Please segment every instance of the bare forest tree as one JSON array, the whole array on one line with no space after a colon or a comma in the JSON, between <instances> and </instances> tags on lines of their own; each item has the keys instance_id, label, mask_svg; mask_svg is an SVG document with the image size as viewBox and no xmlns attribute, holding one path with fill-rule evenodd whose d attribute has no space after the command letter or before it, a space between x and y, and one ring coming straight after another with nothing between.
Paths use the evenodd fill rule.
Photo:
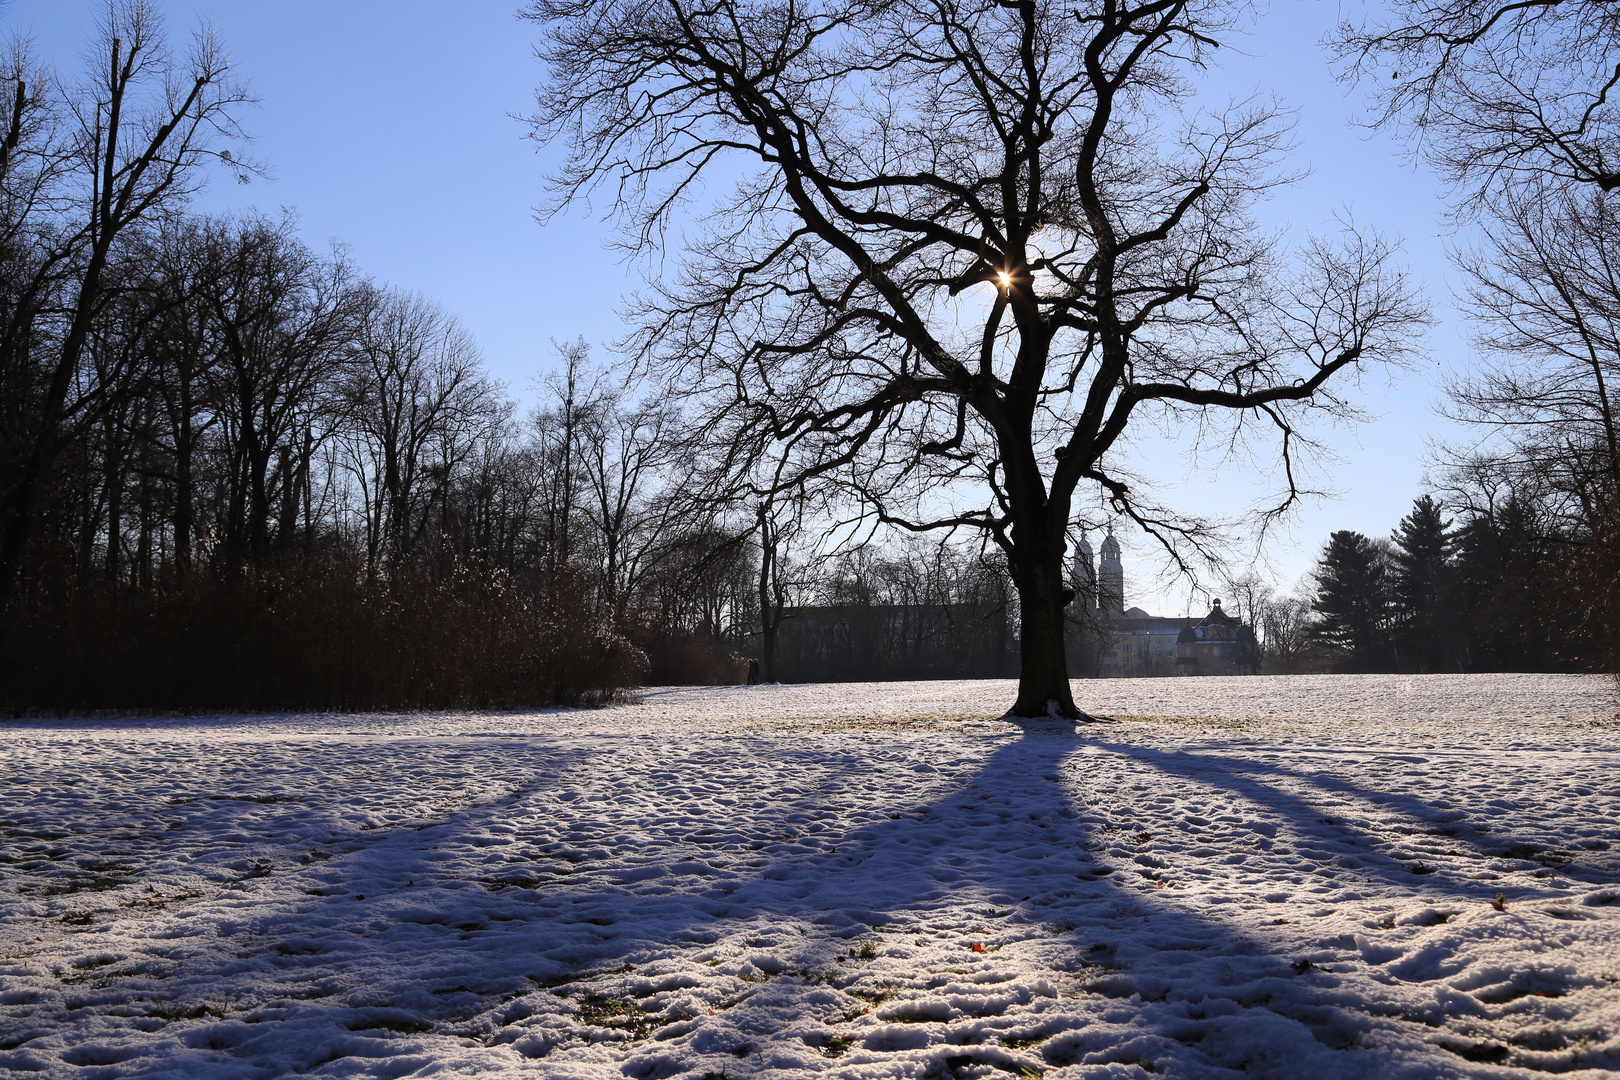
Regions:
<instances>
[{"instance_id":1,"label":"bare forest tree","mask_svg":"<svg viewBox=\"0 0 1620 1080\"><path fill-rule=\"evenodd\" d=\"M502 416L502 399L483 373L481 357L469 336L454 319L422 296L369 288L357 295L352 357L342 391L348 459L365 501L367 569L374 574L384 558L392 562L411 559L434 514L442 518L448 508L450 480L491 424Z\"/></svg>"},{"instance_id":2,"label":"bare forest tree","mask_svg":"<svg viewBox=\"0 0 1620 1080\"><path fill-rule=\"evenodd\" d=\"M207 267L199 292L217 347L217 362L208 369L218 407L218 436L225 441L230 465L222 480L229 497L219 529L226 561L239 565L250 557L262 563L270 554L273 541L290 546L317 444L316 433L331 430L339 403L331 393L338 373L348 365L359 297L352 271L343 260L320 260L292 235L291 223L252 218L212 220L202 229Z\"/></svg>"},{"instance_id":3,"label":"bare forest tree","mask_svg":"<svg viewBox=\"0 0 1620 1080\"><path fill-rule=\"evenodd\" d=\"M1613 188L1620 187L1620 65L1620 9L1599 0L1401 0L1374 23L1341 26L1337 45L1347 76L1374 81L1379 123L1403 130L1461 197L1457 209L1480 226L1477 240L1457 251L1483 365L1451 386L1452 413L1485 434L1484 444L1442 451L1443 477L1455 507L1470 516L1467 536L1515 536L1531 521L1542 535L1525 549L1565 548L1560 583L1540 582L1559 609L1552 617L1568 627L1571 616L1594 641L1613 643L1620 627L1620 466L1613 398L1620 344L1614 321L1619 284ZM1609 644L1607 664L1620 671L1620 654Z\"/></svg>"},{"instance_id":4,"label":"bare forest tree","mask_svg":"<svg viewBox=\"0 0 1620 1080\"><path fill-rule=\"evenodd\" d=\"M827 509L823 500L809 498L803 491L777 491L769 481L753 493L756 499L755 524L760 556L758 587L760 678L767 683L779 682L778 652L783 627L807 601L820 579L831 552L820 527L824 519L817 515Z\"/></svg>"},{"instance_id":5,"label":"bare forest tree","mask_svg":"<svg viewBox=\"0 0 1620 1080\"><path fill-rule=\"evenodd\" d=\"M1020 595L1022 666L1014 715L1076 715L1064 659L1063 558L1071 523L1098 500L1159 539L1177 559L1208 553L1209 527L1166 508L1119 463L1124 446L1159 423L1244 449L1274 433L1268 459L1284 482L1276 509L1293 499L1299 421L1307 411L1344 412L1329 381L1364 364L1400 361L1426 312L1379 239L1348 235L1287 251L1256 226L1249 208L1283 177L1288 127L1273 104L1253 100L1207 116L1193 107L1194 79L1247 11L1240 3L1094 0L1076 7L966 0L880 4L832 0L806 5L729 0L694 8L679 0L535 0L526 14L541 26L548 76L534 121L537 138L568 137L572 156L554 184L559 206L605 186L616 203L633 251L663 250L671 215L713 181L734 185L708 212L708 227L636 308L640 362L690 396L706 437L742 472L771 445L788 444L797 469L782 484L832 476L881 521L909 529L983 529L1004 552Z\"/></svg>"},{"instance_id":6,"label":"bare forest tree","mask_svg":"<svg viewBox=\"0 0 1620 1080\"><path fill-rule=\"evenodd\" d=\"M1447 179L1470 194L1468 203L1476 208L1497 193L1522 182L1591 185L1607 192L1620 184L1620 113L1615 91L1620 85L1620 10L1604 0L1394 0L1372 22L1340 25L1335 46L1347 77L1368 81L1375 89L1379 123L1411 131L1422 153Z\"/></svg>"},{"instance_id":7,"label":"bare forest tree","mask_svg":"<svg viewBox=\"0 0 1620 1080\"><path fill-rule=\"evenodd\" d=\"M96 320L123 294L142 287L144 276L131 262L127 242L140 225L180 202L201 180L204 165L215 160L234 165L228 146L240 138L233 118L246 92L232 80L223 46L202 32L187 55L174 55L166 48L162 26L146 0L121 0L110 4L93 40L84 77L77 83L60 82L19 44L12 45L0 83L8 107L0 153L0 256L5 272L0 328L0 383L7 408L0 429L0 604L12 596L51 468L81 432L99 423L125 381L122 367L85 363Z\"/></svg>"},{"instance_id":8,"label":"bare forest tree","mask_svg":"<svg viewBox=\"0 0 1620 1080\"><path fill-rule=\"evenodd\" d=\"M1296 671L1311 644L1310 626L1312 618L1312 601L1299 595L1270 593L1262 598L1256 606L1253 624L1258 632L1266 662L1275 673L1292 673Z\"/></svg>"},{"instance_id":9,"label":"bare forest tree","mask_svg":"<svg viewBox=\"0 0 1620 1080\"><path fill-rule=\"evenodd\" d=\"M589 520L598 550L598 589L603 602L621 625L628 620L632 601L688 522L691 505L673 480L673 471L681 467L678 417L667 403L629 400L622 389L609 388L605 371L597 374L582 420L580 442L586 492L581 513Z\"/></svg>"}]
</instances>

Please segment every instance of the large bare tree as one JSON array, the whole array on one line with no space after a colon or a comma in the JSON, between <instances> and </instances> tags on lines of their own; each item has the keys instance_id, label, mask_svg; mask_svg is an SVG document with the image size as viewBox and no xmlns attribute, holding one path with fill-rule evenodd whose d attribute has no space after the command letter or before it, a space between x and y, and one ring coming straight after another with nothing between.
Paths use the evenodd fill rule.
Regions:
<instances>
[{"instance_id":1,"label":"large bare tree","mask_svg":"<svg viewBox=\"0 0 1620 1080\"><path fill-rule=\"evenodd\" d=\"M1072 698L1063 645L1064 551L1075 514L1102 505L1157 537L1175 557L1206 553L1206 526L1168 509L1124 465L1129 442L1157 430L1252 452L1251 436L1269 441L1282 509L1295 496L1297 422L1306 409L1344 410L1329 381L1362 365L1400 360L1425 312L1380 239L1350 234L1288 250L1255 223L1250 207L1282 177L1288 123L1270 102L1240 102L1213 114L1197 111L1195 78L1219 42L1247 16L1246 4L1183 0L1088 0L1077 5L988 0L536 0L526 13L541 26L547 77L533 122L538 138L567 137L572 153L556 181L556 206L603 192L615 205L631 250L666 254L674 227L692 237L637 306L639 362L695 401L702 432L739 474L768 452L798 463L782 487L825 476L857 495L877 519L908 529L985 529L1004 552L1020 596L1021 678L1013 716L1081 715ZM701 224L676 219L698 203Z\"/></svg>"}]
</instances>

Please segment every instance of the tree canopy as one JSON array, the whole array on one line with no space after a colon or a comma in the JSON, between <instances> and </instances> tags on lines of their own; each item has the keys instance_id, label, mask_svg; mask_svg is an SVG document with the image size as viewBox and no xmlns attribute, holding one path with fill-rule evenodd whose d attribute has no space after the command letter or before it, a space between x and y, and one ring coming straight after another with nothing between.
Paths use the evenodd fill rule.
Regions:
<instances>
[{"instance_id":1,"label":"tree canopy","mask_svg":"<svg viewBox=\"0 0 1620 1080\"><path fill-rule=\"evenodd\" d=\"M1250 15L1247 5L1186 0L1080 4L823 0L808 5L737 0L535 0L527 14L543 28L540 54L548 69L534 121L537 138L567 138L572 153L555 182L556 206L602 193L612 200L630 250L657 255L648 291L634 307L636 361L693 403L718 476L744 476L762 457L794 463L772 486L832 482L877 521L905 529L978 528L1003 550L1019 591L1023 664L1015 715L1075 714L1062 653L1063 554L1073 522L1115 513L1156 537L1178 560L1208 553L1209 523L1176 513L1127 467L1125 449L1147 430L1190 431L1199 446L1257 452L1280 479L1274 512L1296 497L1301 418L1311 410L1346 411L1330 381L1365 364L1402 361L1427 312L1380 237L1352 232L1288 247L1256 225L1254 203L1287 178L1287 118L1270 100L1241 101L1211 114L1194 106L1195 81L1220 41ZM680 244L671 235L677 212L697 219Z\"/></svg>"}]
</instances>

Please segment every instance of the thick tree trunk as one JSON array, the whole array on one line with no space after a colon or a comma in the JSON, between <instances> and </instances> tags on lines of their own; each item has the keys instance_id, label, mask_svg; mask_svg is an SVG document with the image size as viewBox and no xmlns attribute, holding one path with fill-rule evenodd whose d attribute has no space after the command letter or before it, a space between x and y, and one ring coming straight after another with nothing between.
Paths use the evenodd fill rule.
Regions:
<instances>
[{"instance_id":1,"label":"thick tree trunk","mask_svg":"<svg viewBox=\"0 0 1620 1080\"><path fill-rule=\"evenodd\" d=\"M762 505L757 516L761 546L761 562L758 583L758 593L761 627L760 681L766 683L778 682L776 672L777 632L780 621L780 609L773 605L773 576L777 551L777 538L772 528L767 508Z\"/></svg>"},{"instance_id":2,"label":"thick tree trunk","mask_svg":"<svg viewBox=\"0 0 1620 1080\"><path fill-rule=\"evenodd\" d=\"M1019 557L1015 580L1020 592L1021 660L1017 700L1007 715L1019 717L1061 716L1075 720L1084 716L1073 702L1066 657L1062 567L1063 545L1045 536L1021 538L1018 543Z\"/></svg>"}]
</instances>

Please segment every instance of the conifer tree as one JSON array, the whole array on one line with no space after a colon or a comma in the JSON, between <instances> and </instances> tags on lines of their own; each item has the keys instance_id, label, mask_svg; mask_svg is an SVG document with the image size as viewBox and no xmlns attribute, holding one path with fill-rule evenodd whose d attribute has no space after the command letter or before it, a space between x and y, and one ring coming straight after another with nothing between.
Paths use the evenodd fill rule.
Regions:
<instances>
[{"instance_id":1,"label":"conifer tree","mask_svg":"<svg viewBox=\"0 0 1620 1080\"><path fill-rule=\"evenodd\" d=\"M1414 502L1413 511L1402 520L1394 533L1392 596L1395 620L1395 640L1403 666L1420 671L1437 671L1454 666L1448 643L1451 628L1450 610L1452 570L1450 563L1452 543L1451 526L1432 497L1426 494Z\"/></svg>"},{"instance_id":2,"label":"conifer tree","mask_svg":"<svg viewBox=\"0 0 1620 1080\"><path fill-rule=\"evenodd\" d=\"M1388 667L1391 661L1389 626L1391 610L1391 561L1386 546L1352 530L1342 530L1332 533L1314 573L1318 589L1312 604L1319 616L1312 633L1319 643L1348 652L1350 668L1363 672Z\"/></svg>"}]
</instances>

